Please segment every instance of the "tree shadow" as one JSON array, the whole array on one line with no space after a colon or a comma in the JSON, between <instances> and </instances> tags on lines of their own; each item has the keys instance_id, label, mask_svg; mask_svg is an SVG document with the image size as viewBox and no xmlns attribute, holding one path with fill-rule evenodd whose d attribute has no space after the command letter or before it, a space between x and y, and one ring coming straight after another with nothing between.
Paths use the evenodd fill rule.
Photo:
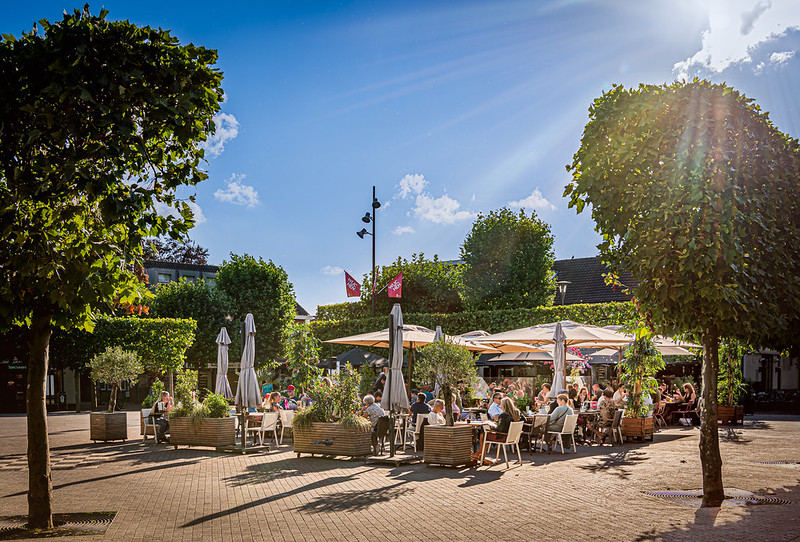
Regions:
<instances>
[{"instance_id":1,"label":"tree shadow","mask_svg":"<svg viewBox=\"0 0 800 542\"><path fill-rule=\"evenodd\" d=\"M745 429L762 430L768 430L773 428L768 422L761 420L746 420L742 426L737 426Z\"/></svg>"},{"instance_id":2,"label":"tree shadow","mask_svg":"<svg viewBox=\"0 0 800 542\"><path fill-rule=\"evenodd\" d=\"M738 509L743 511L743 515L724 523L718 521L719 508L699 508L695 512L693 521L664 531L654 527L639 535L635 540L639 542L659 540L664 541L691 540L795 540L798 536L795 518L797 503L800 498L800 484L795 484L775 489L766 489L752 492L758 496L767 496L792 502L792 504L756 504L741 505Z\"/></svg>"},{"instance_id":3,"label":"tree shadow","mask_svg":"<svg viewBox=\"0 0 800 542\"><path fill-rule=\"evenodd\" d=\"M397 480L412 481L424 483L431 480L431 470L435 471L436 479L448 479L463 480L457 487L470 487L489 483L501 479L504 473L512 472L531 463L524 462L521 466L513 461L508 469L501 465L490 468L477 469L472 467L456 468L424 466L423 468L418 467L412 468L392 467L386 477Z\"/></svg>"},{"instance_id":4,"label":"tree shadow","mask_svg":"<svg viewBox=\"0 0 800 542\"><path fill-rule=\"evenodd\" d=\"M721 427L719 431L719 435L720 441L727 443L734 444L746 444L752 442L752 439L748 438L743 438L744 431L740 430L738 431L733 427Z\"/></svg>"},{"instance_id":5,"label":"tree shadow","mask_svg":"<svg viewBox=\"0 0 800 542\"><path fill-rule=\"evenodd\" d=\"M326 494L294 509L313 513L334 512L352 512L366 509L375 504L388 502L413 492L413 488L407 488L401 487L408 481L401 481L395 484L385 487L368 490L353 490Z\"/></svg>"},{"instance_id":6,"label":"tree shadow","mask_svg":"<svg viewBox=\"0 0 800 542\"><path fill-rule=\"evenodd\" d=\"M594 464L578 466L581 469L593 473L604 473L613 475L622 479L628 478L631 474L628 468L640 462L650 459L646 453L634 449L630 450L626 449L598 458Z\"/></svg>"}]
</instances>

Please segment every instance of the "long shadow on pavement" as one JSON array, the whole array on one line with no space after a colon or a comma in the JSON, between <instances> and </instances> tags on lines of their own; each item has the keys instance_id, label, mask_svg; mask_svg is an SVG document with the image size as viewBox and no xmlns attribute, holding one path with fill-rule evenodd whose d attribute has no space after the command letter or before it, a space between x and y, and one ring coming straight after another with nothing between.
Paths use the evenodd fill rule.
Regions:
<instances>
[{"instance_id":1,"label":"long shadow on pavement","mask_svg":"<svg viewBox=\"0 0 800 542\"><path fill-rule=\"evenodd\" d=\"M368 490L354 490L330 493L321 496L295 509L296 510L314 513L341 512L348 512L366 509L372 505L390 501L396 499L414 491L413 488L402 488L408 481L402 481L390 486Z\"/></svg>"}]
</instances>

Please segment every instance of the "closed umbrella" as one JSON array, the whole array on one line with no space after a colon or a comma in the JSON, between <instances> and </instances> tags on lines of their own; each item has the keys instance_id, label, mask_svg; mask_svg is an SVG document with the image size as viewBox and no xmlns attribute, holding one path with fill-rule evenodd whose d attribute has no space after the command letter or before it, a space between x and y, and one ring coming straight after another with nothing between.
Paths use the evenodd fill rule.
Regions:
<instances>
[{"instance_id":1,"label":"closed umbrella","mask_svg":"<svg viewBox=\"0 0 800 542\"><path fill-rule=\"evenodd\" d=\"M235 404L240 410L243 420L241 426L245 429L242 433L242 448L246 447L246 436L247 430L245 413L247 408L259 406L260 402L260 391L254 367L255 357L255 328L253 315L249 313L246 316L243 330L245 334L245 342L241 360L240 372L235 399Z\"/></svg>"},{"instance_id":2,"label":"closed umbrella","mask_svg":"<svg viewBox=\"0 0 800 542\"><path fill-rule=\"evenodd\" d=\"M552 386L548 397L555 397L560 390L564 388L565 383L566 352L565 343L566 335L563 329L561 322L558 322L555 327L552 339L554 344L553 355L553 370L554 374Z\"/></svg>"},{"instance_id":3,"label":"closed umbrella","mask_svg":"<svg viewBox=\"0 0 800 542\"><path fill-rule=\"evenodd\" d=\"M403 332L402 311L399 304L395 303L390 314L390 320L393 324L392 330L393 338L390 353L390 368L384 390L381 407L387 410L396 411L409 408L408 398L406 393L402 371L403 359Z\"/></svg>"},{"instance_id":4,"label":"closed umbrella","mask_svg":"<svg viewBox=\"0 0 800 542\"><path fill-rule=\"evenodd\" d=\"M227 375L228 367L228 346L231 342L229 336L225 327L222 327L216 339L218 346L218 361L217 374L215 388L215 393L224 396L227 400L233 397Z\"/></svg>"}]
</instances>

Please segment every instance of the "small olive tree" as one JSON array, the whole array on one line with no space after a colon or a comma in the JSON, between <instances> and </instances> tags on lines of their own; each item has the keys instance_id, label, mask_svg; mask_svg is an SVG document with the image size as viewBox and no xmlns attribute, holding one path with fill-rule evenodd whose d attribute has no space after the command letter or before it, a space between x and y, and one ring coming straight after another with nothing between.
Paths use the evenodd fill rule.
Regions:
<instances>
[{"instance_id":1,"label":"small olive tree","mask_svg":"<svg viewBox=\"0 0 800 542\"><path fill-rule=\"evenodd\" d=\"M135 352L127 351L120 346L106 348L102 353L94 356L89 364L91 377L94 381L105 382L112 385L111 394L107 412L113 412L117 397L117 391L124 381L135 382L142 373L143 368L138 356Z\"/></svg>"},{"instance_id":2,"label":"small olive tree","mask_svg":"<svg viewBox=\"0 0 800 542\"><path fill-rule=\"evenodd\" d=\"M431 343L420 349L422 356L416 367L417 379L421 382L433 382L440 386L445 401L446 423L449 427L453 425L452 396L459 382L472 383L477 375L476 369L472 355L467 349L445 339Z\"/></svg>"}]
</instances>

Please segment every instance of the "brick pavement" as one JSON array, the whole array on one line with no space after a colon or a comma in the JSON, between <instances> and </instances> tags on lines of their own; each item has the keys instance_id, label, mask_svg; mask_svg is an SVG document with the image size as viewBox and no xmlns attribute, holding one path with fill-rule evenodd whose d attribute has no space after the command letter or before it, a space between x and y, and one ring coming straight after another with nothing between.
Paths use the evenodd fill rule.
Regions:
<instances>
[{"instance_id":1,"label":"brick pavement","mask_svg":"<svg viewBox=\"0 0 800 542\"><path fill-rule=\"evenodd\" d=\"M295 458L288 439L278 451L241 456L218 453L205 449L143 444L138 434L138 413L130 412L128 422L130 439L126 443L92 444L88 439L88 414L57 413L49 416L56 512L119 511L103 540L190 540L197 542L225 539L294 541L333 540L473 540L480 539L523 540L538 537L584 540L800 540L800 421L800 417L763 416L747 420L745 428L721 431L726 486L790 500L790 505L765 505L702 510L644 495L644 491L697 489L701 486L698 453L699 431L695 428L673 428L656 435L654 443L579 448L579 454L523 454L524 466L510 468L450 469L420 465L393 467L310 457ZM0 416L0 515L26 514L25 416ZM796 462L792 464L756 463L781 460ZM97 542L97 536L71 538Z\"/></svg>"}]
</instances>

